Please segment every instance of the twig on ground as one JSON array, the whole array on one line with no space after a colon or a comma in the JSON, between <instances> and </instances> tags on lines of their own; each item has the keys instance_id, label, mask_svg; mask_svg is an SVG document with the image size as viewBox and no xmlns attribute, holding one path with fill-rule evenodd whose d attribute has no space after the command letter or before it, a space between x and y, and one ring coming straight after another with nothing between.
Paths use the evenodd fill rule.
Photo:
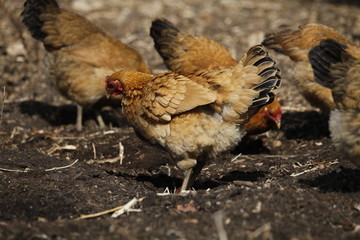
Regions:
<instances>
[{"instance_id":1,"label":"twig on ground","mask_svg":"<svg viewBox=\"0 0 360 240\"><path fill-rule=\"evenodd\" d=\"M44 170L47 172L49 171L53 171L63 169L68 168L72 166L78 162L78 160L77 158L74 162L68 165L59 167L56 167L49 169Z\"/></svg>"},{"instance_id":2,"label":"twig on ground","mask_svg":"<svg viewBox=\"0 0 360 240\"><path fill-rule=\"evenodd\" d=\"M170 196L168 195L177 196L186 196L190 194L194 196L197 194L196 190L192 188L191 190L184 190L182 191L178 190L175 188L173 192L169 192L171 191L166 187L163 193L157 193L157 196Z\"/></svg>"},{"instance_id":3,"label":"twig on ground","mask_svg":"<svg viewBox=\"0 0 360 240\"><path fill-rule=\"evenodd\" d=\"M311 154L303 154L299 155L265 155L261 157L270 158L281 158L283 159L296 158L300 156L307 156Z\"/></svg>"},{"instance_id":4,"label":"twig on ground","mask_svg":"<svg viewBox=\"0 0 360 240\"><path fill-rule=\"evenodd\" d=\"M124 207L125 206L121 206L107 210L97 213L92 214L82 215L79 217L73 220L79 220L93 218L104 215L110 213L114 212Z\"/></svg>"},{"instance_id":5,"label":"twig on ground","mask_svg":"<svg viewBox=\"0 0 360 240\"><path fill-rule=\"evenodd\" d=\"M227 240L228 238L226 231L223 224L223 211L219 210L220 211L215 212L213 216L214 218L215 224L218 232L219 238L221 240Z\"/></svg>"},{"instance_id":6,"label":"twig on ground","mask_svg":"<svg viewBox=\"0 0 360 240\"><path fill-rule=\"evenodd\" d=\"M92 143L93 153L93 157L95 161L96 158L96 148L94 143Z\"/></svg>"},{"instance_id":7,"label":"twig on ground","mask_svg":"<svg viewBox=\"0 0 360 240\"><path fill-rule=\"evenodd\" d=\"M143 200L143 198L140 199L134 198L133 199L123 206L124 207L114 212L111 216L112 218L116 218L121 215L128 212L132 211L139 212L142 210L140 209L132 209L133 206L137 203Z\"/></svg>"},{"instance_id":8,"label":"twig on ground","mask_svg":"<svg viewBox=\"0 0 360 240\"><path fill-rule=\"evenodd\" d=\"M296 177L302 175L306 173L315 171L315 170L319 169L319 166L316 166L310 169L307 169L301 172L297 173L293 173L289 176Z\"/></svg>"},{"instance_id":9,"label":"twig on ground","mask_svg":"<svg viewBox=\"0 0 360 240\"><path fill-rule=\"evenodd\" d=\"M86 163L91 164L97 163L98 164L110 163L114 163L118 161L119 161L119 157L114 157L116 158L109 158L98 160L93 160L93 159L86 161Z\"/></svg>"},{"instance_id":10,"label":"twig on ground","mask_svg":"<svg viewBox=\"0 0 360 240\"><path fill-rule=\"evenodd\" d=\"M235 162L241 155L242 157L242 153L239 154L235 156L231 159L231 162Z\"/></svg>"},{"instance_id":11,"label":"twig on ground","mask_svg":"<svg viewBox=\"0 0 360 240\"><path fill-rule=\"evenodd\" d=\"M171 193L168 187L166 187L163 193L157 193L157 196L166 196L171 195Z\"/></svg>"},{"instance_id":12,"label":"twig on ground","mask_svg":"<svg viewBox=\"0 0 360 240\"><path fill-rule=\"evenodd\" d=\"M87 139L95 137L102 134L105 135L117 133L118 131L113 130L110 130L106 131L99 131L92 134L90 134L86 136L51 136L50 138L55 140L74 139ZM129 138L129 136L125 136L121 138L119 139L122 140Z\"/></svg>"},{"instance_id":13,"label":"twig on ground","mask_svg":"<svg viewBox=\"0 0 360 240\"><path fill-rule=\"evenodd\" d=\"M285 159L296 158L300 156L307 156L311 154L302 154L300 155L261 155L262 158L278 158ZM231 159L231 162L235 162L236 161L240 158L251 159L257 159L258 157L259 156L245 155L244 155L240 153Z\"/></svg>"},{"instance_id":14,"label":"twig on ground","mask_svg":"<svg viewBox=\"0 0 360 240\"><path fill-rule=\"evenodd\" d=\"M13 139L17 131L17 127L14 127L11 133L10 138L11 139Z\"/></svg>"},{"instance_id":15,"label":"twig on ground","mask_svg":"<svg viewBox=\"0 0 360 240\"><path fill-rule=\"evenodd\" d=\"M74 140L81 139L85 139L85 137L83 136L78 136L80 137L74 136L59 136L61 137L56 136L52 136L51 138L50 136L51 139L56 140Z\"/></svg>"},{"instance_id":16,"label":"twig on ground","mask_svg":"<svg viewBox=\"0 0 360 240\"><path fill-rule=\"evenodd\" d=\"M136 199L138 198L134 198L126 204L121 206L120 206L107 210L92 214L82 215L74 220L79 220L93 218L108 214L109 213L114 213L113 215L118 211L124 210L123 211L123 213L126 212L136 211L137 212L141 211L141 209L132 209L131 207L135 205L136 203L140 202L145 198Z\"/></svg>"},{"instance_id":17,"label":"twig on ground","mask_svg":"<svg viewBox=\"0 0 360 240\"><path fill-rule=\"evenodd\" d=\"M88 135L87 137L90 138L100 135L105 135L112 134L120 132L125 134L126 133L130 133L134 131L131 129L120 129L122 130L117 129L113 129L111 130L104 131L102 130L98 131ZM121 138L121 140L124 139L129 138L129 136L125 136Z\"/></svg>"},{"instance_id":18,"label":"twig on ground","mask_svg":"<svg viewBox=\"0 0 360 240\"><path fill-rule=\"evenodd\" d=\"M318 162L316 166L309 169L305 169L304 171L296 173L293 173L289 176L296 177L302 175L306 173L316 171L316 170L324 168L324 165L328 167L335 164L339 163L337 159L333 161L326 164L319 164ZM310 165L306 165L304 166L308 166Z\"/></svg>"},{"instance_id":19,"label":"twig on ground","mask_svg":"<svg viewBox=\"0 0 360 240\"><path fill-rule=\"evenodd\" d=\"M9 172L20 172L25 173L29 171L30 169L29 168L25 168L25 170L18 170L14 169L0 168L0 171Z\"/></svg>"},{"instance_id":20,"label":"twig on ground","mask_svg":"<svg viewBox=\"0 0 360 240\"><path fill-rule=\"evenodd\" d=\"M119 142L119 155L117 157L113 158L102 159L98 160L92 159L87 161L88 164L99 163L97 164L110 163L114 163L118 161L120 161L120 163L121 165L124 158L124 148L121 142Z\"/></svg>"},{"instance_id":21,"label":"twig on ground","mask_svg":"<svg viewBox=\"0 0 360 240\"><path fill-rule=\"evenodd\" d=\"M23 170L14 169L0 168L0 171L9 172L19 172L24 173L28 172L33 171L33 169L27 168L26 168ZM48 169L43 170L46 172L58 170L68 168L72 166L78 162L78 160L77 158L74 162L68 165L59 167L55 167Z\"/></svg>"},{"instance_id":22,"label":"twig on ground","mask_svg":"<svg viewBox=\"0 0 360 240\"><path fill-rule=\"evenodd\" d=\"M56 144L47 151L48 155L50 155L56 151L61 150L75 150L78 148L74 145L68 145L60 146Z\"/></svg>"},{"instance_id":23,"label":"twig on ground","mask_svg":"<svg viewBox=\"0 0 360 240\"><path fill-rule=\"evenodd\" d=\"M16 103L21 103L27 101L32 100L31 98L27 97L18 97L20 98L12 99L11 100L9 99L5 100L5 103L9 104Z\"/></svg>"},{"instance_id":24,"label":"twig on ground","mask_svg":"<svg viewBox=\"0 0 360 240\"><path fill-rule=\"evenodd\" d=\"M124 157L124 147L120 141L119 144L119 153L120 165L122 165Z\"/></svg>"}]
</instances>

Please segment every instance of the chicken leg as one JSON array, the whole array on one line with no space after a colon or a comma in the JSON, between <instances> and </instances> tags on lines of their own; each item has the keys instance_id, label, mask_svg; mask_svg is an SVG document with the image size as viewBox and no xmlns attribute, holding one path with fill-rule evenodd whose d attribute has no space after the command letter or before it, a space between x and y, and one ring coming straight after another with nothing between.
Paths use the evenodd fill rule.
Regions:
<instances>
[{"instance_id":1,"label":"chicken leg","mask_svg":"<svg viewBox=\"0 0 360 240\"><path fill-rule=\"evenodd\" d=\"M77 104L77 112L76 125L76 129L77 131L81 131L82 129L83 111L83 107ZM100 110L96 109L94 109L97 122L98 122L100 128L102 129L106 126L100 112Z\"/></svg>"},{"instance_id":2,"label":"chicken leg","mask_svg":"<svg viewBox=\"0 0 360 240\"><path fill-rule=\"evenodd\" d=\"M83 107L81 105L77 104L77 112L76 125L76 129L77 131L81 131L82 129L82 121L83 111Z\"/></svg>"},{"instance_id":3,"label":"chicken leg","mask_svg":"<svg viewBox=\"0 0 360 240\"><path fill-rule=\"evenodd\" d=\"M186 160L182 160L177 163L177 167L182 171L183 171L185 175L184 177L180 191L180 193L185 192L187 189L189 185L191 179L193 179L192 174L193 176L193 168L197 165L197 161L194 159L184 159Z\"/></svg>"},{"instance_id":4,"label":"chicken leg","mask_svg":"<svg viewBox=\"0 0 360 240\"><path fill-rule=\"evenodd\" d=\"M95 113L98 124L101 129L105 128L106 126L101 114L99 109L95 109Z\"/></svg>"},{"instance_id":5,"label":"chicken leg","mask_svg":"<svg viewBox=\"0 0 360 240\"><path fill-rule=\"evenodd\" d=\"M185 192L188 188L188 186L191 186L196 178L200 173L202 169L205 165L206 161L198 161L194 159L186 159L177 163L177 167L184 172L185 176L182 184L180 193Z\"/></svg>"}]
</instances>

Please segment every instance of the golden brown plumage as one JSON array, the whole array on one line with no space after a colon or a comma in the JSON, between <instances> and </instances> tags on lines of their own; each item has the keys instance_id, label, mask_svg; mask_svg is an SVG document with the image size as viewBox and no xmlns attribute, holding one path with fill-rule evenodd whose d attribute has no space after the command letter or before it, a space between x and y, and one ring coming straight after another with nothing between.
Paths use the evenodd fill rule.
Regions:
<instances>
[{"instance_id":1,"label":"golden brown plumage","mask_svg":"<svg viewBox=\"0 0 360 240\"><path fill-rule=\"evenodd\" d=\"M317 81L330 89L335 103L335 109L331 111L329 126L331 133L331 137L336 147L360 168L360 58L352 56L354 50L333 40L330 39L321 41L319 45L313 48L310 52L309 56L314 72Z\"/></svg>"},{"instance_id":2,"label":"golden brown plumage","mask_svg":"<svg viewBox=\"0 0 360 240\"><path fill-rule=\"evenodd\" d=\"M330 89L326 88L315 82L314 77L308 56L310 50L315 46L319 44L321 40L328 39L333 39L352 48L352 47L357 45L352 42L333 29L321 24L306 24L301 26L296 30L289 29L278 32L270 33L266 34L262 44L267 47L285 55L289 56L292 60L296 62L293 74L294 74L293 78L300 91L305 98L312 106L320 108L324 113L329 114L330 112L335 106Z\"/></svg>"},{"instance_id":3,"label":"golden brown plumage","mask_svg":"<svg viewBox=\"0 0 360 240\"><path fill-rule=\"evenodd\" d=\"M238 62L232 58L230 52L222 45L217 42L201 36L186 35L180 32L172 23L165 19L155 19L152 23L150 34L154 41L155 47L163 59L165 64L171 71L187 74L200 70L210 69L217 70L236 66ZM245 126L248 135L263 133L273 128L280 127L281 117L281 107L278 101L275 99L274 101L260 109L259 111Z\"/></svg>"},{"instance_id":4,"label":"golden brown plumage","mask_svg":"<svg viewBox=\"0 0 360 240\"><path fill-rule=\"evenodd\" d=\"M195 36L182 34L172 23L165 19L155 19L152 23L150 34L154 41L155 48L163 59L165 64L171 71L185 73L191 73L198 70L211 69L217 70L226 67L234 67L238 62L232 58L228 50L222 45L217 42L201 36Z\"/></svg>"},{"instance_id":5,"label":"golden brown plumage","mask_svg":"<svg viewBox=\"0 0 360 240\"><path fill-rule=\"evenodd\" d=\"M177 166L186 173L181 189L185 191L198 174L208 159L216 157L220 152L225 151L235 146L245 134L244 125L261 107L274 99L273 89L277 88L280 83L279 70L260 44L250 49L236 66L219 70L207 70L199 71L189 74L183 74L171 72L154 75L126 70L115 73L106 79L106 89L109 94L123 94L122 106L124 114L137 132L148 140L161 146L169 152L178 160Z\"/></svg>"},{"instance_id":6,"label":"golden brown plumage","mask_svg":"<svg viewBox=\"0 0 360 240\"><path fill-rule=\"evenodd\" d=\"M55 80L57 88L67 98L77 103L78 107L77 122L77 129L81 131L82 121L82 108L94 105L100 99L104 96L104 92L103 77L115 71L125 68L145 72L150 72L150 70L138 52L110 36L105 33L85 18L75 13L60 8L55 0L40 1L34 0L27 0L24 5L24 10L22 14L24 23L27 27L34 38L41 41L48 52L51 53L51 60L50 73ZM102 121L101 115L97 113L100 126L104 125Z\"/></svg>"}]
</instances>

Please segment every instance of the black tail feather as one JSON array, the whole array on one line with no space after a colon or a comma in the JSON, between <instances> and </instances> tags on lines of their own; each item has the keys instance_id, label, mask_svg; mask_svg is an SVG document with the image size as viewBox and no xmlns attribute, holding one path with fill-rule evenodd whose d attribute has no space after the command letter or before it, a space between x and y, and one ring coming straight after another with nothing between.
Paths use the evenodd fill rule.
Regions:
<instances>
[{"instance_id":1,"label":"black tail feather","mask_svg":"<svg viewBox=\"0 0 360 240\"><path fill-rule=\"evenodd\" d=\"M258 67L259 71L258 75L264 79L260 84L256 85L253 89L259 92L259 96L253 100L251 107L257 107L265 105L270 103L274 100L275 96L272 91L280 86L281 82L280 71L276 66L275 62L268 54L264 49L263 45L257 45L249 50L247 54L249 57L244 60L244 65L252 65Z\"/></svg>"},{"instance_id":2,"label":"black tail feather","mask_svg":"<svg viewBox=\"0 0 360 240\"><path fill-rule=\"evenodd\" d=\"M261 44L266 47L275 51L276 52L284 54L284 51L282 47L277 41L276 38L275 40L276 34L274 33L268 33L264 35L264 39Z\"/></svg>"},{"instance_id":3,"label":"black tail feather","mask_svg":"<svg viewBox=\"0 0 360 240\"><path fill-rule=\"evenodd\" d=\"M176 41L179 30L169 21L165 19L158 18L153 21L150 30L150 35L153 39L155 48L163 59L165 60L165 62L170 59L177 58L173 56L173 52L169 51L168 48L169 50L171 44Z\"/></svg>"},{"instance_id":4,"label":"black tail feather","mask_svg":"<svg viewBox=\"0 0 360 240\"><path fill-rule=\"evenodd\" d=\"M164 30L170 30L175 32L179 32L179 30L175 27L176 26L166 19L160 18L156 18L152 23L150 30L150 35L154 40L155 44L162 36L162 34Z\"/></svg>"},{"instance_id":5,"label":"black tail feather","mask_svg":"<svg viewBox=\"0 0 360 240\"><path fill-rule=\"evenodd\" d=\"M43 40L47 35L46 33L42 31L42 27L44 23L40 18L40 15L47 12L60 12L60 8L55 0L27 0L24 4L24 9L21 15L23 17L22 22L26 25L32 36L34 38L38 40L43 41Z\"/></svg>"},{"instance_id":6,"label":"black tail feather","mask_svg":"<svg viewBox=\"0 0 360 240\"><path fill-rule=\"evenodd\" d=\"M315 78L317 82L326 87L331 88L333 87L333 83L334 79L330 73L332 64L340 63L345 61L353 57L346 52L346 46L339 43L334 40L330 39L326 39L321 41L319 45L315 46L309 53L309 59L312 66Z\"/></svg>"}]
</instances>

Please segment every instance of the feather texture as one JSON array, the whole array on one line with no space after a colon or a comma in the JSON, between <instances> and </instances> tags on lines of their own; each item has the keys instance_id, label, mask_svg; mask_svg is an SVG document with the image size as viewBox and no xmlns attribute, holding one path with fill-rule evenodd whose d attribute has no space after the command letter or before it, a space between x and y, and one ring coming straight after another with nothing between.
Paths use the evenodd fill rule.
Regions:
<instances>
[{"instance_id":1,"label":"feather texture","mask_svg":"<svg viewBox=\"0 0 360 240\"><path fill-rule=\"evenodd\" d=\"M79 108L92 106L105 95L104 86L104 77L115 71L122 69L132 69L144 72L151 72L141 55L133 49L108 35L84 17L77 14L60 8L55 0L27 0L24 5L24 11L22 12L23 22L27 27L33 37L42 42L45 48L50 54L50 77L54 79L57 87L62 95L78 104ZM81 114L78 113L77 124L78 131L81 129ZM106 104L112 104L109 100Z\"/></svg>"},{"instance_id":2,"label":"feather texture","mask_svg":"<svg viewBox=\"0 0 360 240\"><path fill-rule=\"evenodd\" d=\"M123 112L136 131L146 139L161 146L171 153L180 162L195 163L185 159L195 159L196 165L190 168L195 170L189 174L195 177L209 158L215 157L220 153L236 146L246 132L243 125L264 105L274 100L273 90L280 86L280 73L274 62L260 44L250 49L238 63L233 67L220 70L203 70L185 74L170 72L154 75L127 70L114 73L107 80L108 87L107 92L112 93L113 85L118 82L118 89L123 89ZM182 189L188 188L187 182Z\"/></svg>"},{"instance_id":3,"label":"feather texture","mask_svg":"<svg viewBox=\"0 0 360 240\"><path fill-rule=\"evenodd\" d=\"M165 19L155 19L152 23L150 34L154 41L155 48L163 59L165 64L171 71L185 74L189 74L204 70L220 70L236 66L238 63L231 55L229 51L222 45L217 42L201 36L186 35L182 33L169 21ZM269 101L269 97L266 92L260 92L260 96L253 102L253 106L258 105L267 105L260 109L254 117L246 126L246 132L249 134L258 134L269 130L280 124L281 116L281 108L279 103L276 99L273 101ZM260 75L265 76L274 73L265 65L273 63L264 57L255 66L263 69ZM247 58L243 64L248 65L252 65L259 59L255 58ZM259 85L257 91L261 88L265 88L274 83L269 80L263 85ZM218 87L214 83L213 88ZM240 106L243 101L240 101L239 104Z\"/></svg>"},{"instance_id":4,"label":"feather texture","mask_svg":"<svg viewBox=\"0 0 360 240\"><path fill-rule=\"evenodd\" d=\"M337 148L356 165L360 168L360 59L351 55L352 51L345 45L331 39L320 41L320 44L311 50L309 56L315 74L316 80L331 90L335 103L335 109L331 112L329 125L332 139Z\"/></svg>"}]
</instances>

